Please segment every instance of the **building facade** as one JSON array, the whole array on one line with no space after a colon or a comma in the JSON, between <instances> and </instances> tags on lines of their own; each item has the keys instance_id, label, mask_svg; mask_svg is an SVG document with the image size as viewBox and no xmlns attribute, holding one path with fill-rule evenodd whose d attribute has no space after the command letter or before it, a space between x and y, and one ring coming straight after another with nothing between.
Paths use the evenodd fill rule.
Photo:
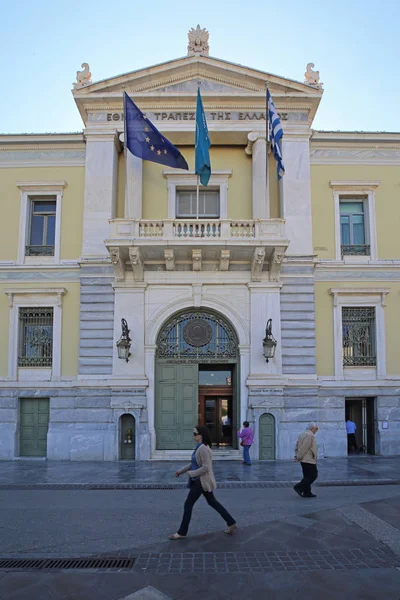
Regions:
<instances>
[{"instance_id":1,"label":"building facade","mask_svg":"<svg viewBox=\"0 0 400 600\"><path fill-rule=\"evenodd\" d=\"M319 442L324 456L347 456L346 416L357 422L357 443L364 452L383 455L400 454L400 370L399 361L400 246L399 237L400 133L323 132L311 129L323 93L318 74L308 65L304 84L208 56L208 33L200 29L189 37L188 56L93 84L87 64L79 74L72 94L85 126L81 134L0 135L0 194L2 206L0 269L0 459L39 457L62 460L161 460L184 456L193 445L192 428L199 422L210 426L218 458L240 458L237 430L245 419L255 428L254 460L291 459L296 438L309 420L320 423ZM146 115L181 151L189 163L190 171L174 170L124 153L122 93L126 90ZM194 159L195 104L199 81L211 139L212 176L207 188L201 188L197 205ZM284 129L283 150L286 174L279 183L274 160L265 140L265 87L267 81ZM130 355L128 361L117 358L122 318L130 329ZM274 357L267 362L262 349L269 319L276 344Z\"/></svg>"}]
</instances>

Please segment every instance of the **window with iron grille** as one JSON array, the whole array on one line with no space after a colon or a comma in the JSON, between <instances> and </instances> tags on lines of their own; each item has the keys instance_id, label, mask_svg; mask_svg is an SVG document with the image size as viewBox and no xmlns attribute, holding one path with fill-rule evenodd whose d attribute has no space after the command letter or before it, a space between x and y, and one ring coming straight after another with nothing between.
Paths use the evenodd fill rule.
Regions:
<instances>
[{"instance_id":1,"label":"window with iron grille","mask_svg":"<svg viewBox=\"0 0 400 600\"><path fill-rule=\"evenodd\" d=\"M56 197L45 196L41 198L35 196L35 200L31 200L30 223L28 241L25 251L26 256L54 256L55 238L56 212Z\"/></svg>"},{"instance_id":2,"label":"window with iron grille","mask_svg":"<svg viewBox=\"0 0 400 600\"><path fill-rule=\"evenodd\" d=\"M349 198L340 200L340 217L341 239L341 251L342 255L370 255L370 245L366 243L365 215L364 214L365 202Z\"/></svg>"},{"instance_id":3,"label":"window with iron grille","mask_svg":"<svg viewBox=\"0 0 400 600\"><path fill-rule=\"evenodd\" d=\"M19 340L18 363L18 367L52 367L53 329L53 308L36 308L19 308Z\"/></svg>"},{"instance_id":4,"label":"window with iron grille","mask_svg":"<svg viewBox=\"0 0 400 600\"><path fill-rule=\"evenodd\" d=\"M376 366L376 347L375 324L375 308L371 307L342 307L342 334L343 356L343 366L361 366L365 367L372 366Z\"/></svg>"},{"instance_id":5,"label":"window with iron grille","mask_svg":"<svg viewBox=\"0 0 400 600\"><path fill-rule=\"evenodd\" d=\"M177 190L176 200L177 204L176 209L176 218L196 218L197 214L201 218L219 218L220 214L220 205L219 190L200 190L199 194L198 213L197 212L197 193L196 189L186 189L184 190Z\"/></svg>"}]
</instances>

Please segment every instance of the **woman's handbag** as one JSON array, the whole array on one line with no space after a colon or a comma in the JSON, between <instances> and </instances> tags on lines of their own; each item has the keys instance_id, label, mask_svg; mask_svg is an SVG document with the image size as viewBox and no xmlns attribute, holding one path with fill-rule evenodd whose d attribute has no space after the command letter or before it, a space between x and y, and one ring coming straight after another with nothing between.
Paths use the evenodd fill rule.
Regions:
<instances>
[{"instance_id":1,"label":"woman's handbag","mask_svg":"<svg viewBox=\"0 0 400 600\"><path fill-rule=\"evenodd\" d=\"M240 443L241 446L245 446L245 444L242 440Z\"/></svg>"}]
</instances>

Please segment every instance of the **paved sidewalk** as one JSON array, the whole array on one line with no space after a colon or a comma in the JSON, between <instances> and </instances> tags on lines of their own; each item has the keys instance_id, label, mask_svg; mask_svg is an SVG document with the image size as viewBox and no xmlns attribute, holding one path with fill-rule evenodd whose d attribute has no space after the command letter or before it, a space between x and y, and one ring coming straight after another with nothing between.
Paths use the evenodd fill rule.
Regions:
<instances>
[{"instance_id":1,"label":"paved sidewalk","mask_svg":"<svg viewBox=\"0 0 400 600\"><path fill-rule=\"evenodd\" d=\"M376 499L360 503L350 502L349 494L355 494L356 490L337 488L343 503L336 508L326 507L331 490L320 490L317 500L305 500L293 495L293 502L304 508L305 512L248 525L242 524L233 537L225 536L218 526L211 532L199 535L194 532L185 540L170 542L159 528L154 528L160 540L141 547L134 545L105 553L98 550L104 533L100 519L92 530L92 558L131 558L135 561L131 567L119 571L96 567L80 570L30 570L17 571L13 568L0 570L0 599L5 600L190 600L197 597L213 600L231 600L235 598L246 600L301 600L306 597L310 600L348 600L399 600L400 580L400 549L398 545L400 522L400 497L395 486L375 488L371 487L365 490L364 496L376 495ZM33 507L33 495L49 494L47 505L52 505L50 494L99 495L92 492L31 492L26 506ZM286 494L286 490L274 490L268 494L276 496L270 509L274 513ZM4 519L11 520L12 514L4 497L5 512ZM201 505L194 524L204 524ZM26 508L32 520L37 518L37 512L31 508ZM50 547L42 556L46 559L53 553ZM255 492L249 491L249 500L253 505ZM167 502L172 493L160 492ZM133 492L137 496L142 494L147 497L151 492ZM24 553L25 558L32 557L32 550ZM71 556L61 544L65 557ZM129 521L125 518L125 527L129 529ZM65 513L65 506L60 506L60 512ZM129 492L113 492L125 495ZM9 506L15 505L11 498Z\"/></svg>"},{"instance_id":2,"label":"paved sidewalk","mask_svg":"<svg viewBox=\"0 0 400 600\"><path fill-rule=\"evenodd\" d=\"M0 462L0 489L19 488L53 488L51 487L94 489L147 489L153 487L166 489L185 486L186 481L175 479L174 472L186 463L173 461L145 462L85 462L24 460ZM400 457L355 456L347 458L324 458L318 462L319 474L317 485L357 485L400 484ZM236 461L214 461L214 470L219 487L286 487L299 480L301 470L299 465L293 461L254 462L251 468Z\"/></svg>"}]
</instances>

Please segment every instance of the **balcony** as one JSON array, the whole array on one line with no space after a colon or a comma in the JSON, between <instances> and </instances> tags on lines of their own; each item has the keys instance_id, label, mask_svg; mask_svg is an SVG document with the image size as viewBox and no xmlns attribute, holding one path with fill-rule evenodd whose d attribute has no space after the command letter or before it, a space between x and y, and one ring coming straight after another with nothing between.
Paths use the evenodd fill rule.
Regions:
<instances>
[{"instance_id":1,"label":"balcony","mask_svg":"<svg viewBox=\"0 0 400 600\"><path fill-rule=\"evenodd\" d=\"M144 271L182 271L186 270L225 271L251 270L253 281L260 280L262 271L269 271L269 280L278 281L280 268L288 242L285 236L285 221L281 219L251 220L215 219L177 219L149 220L115 219L110 221L110 238L105 241L114 267L117 281L124 281L127 268L131 267L136 281L143 281Z\"/></svg>"},{"instance_id":2,"label":"balcony","mask_svg":"<svg viewBox=\"0 0 400 600\"><path fill-rule=\"evenodd\" d=\"M341 245L341 252L342 256L369 256L370 254L370 245L358 244L360 245Z\"/></svg>"}]
</instances>

